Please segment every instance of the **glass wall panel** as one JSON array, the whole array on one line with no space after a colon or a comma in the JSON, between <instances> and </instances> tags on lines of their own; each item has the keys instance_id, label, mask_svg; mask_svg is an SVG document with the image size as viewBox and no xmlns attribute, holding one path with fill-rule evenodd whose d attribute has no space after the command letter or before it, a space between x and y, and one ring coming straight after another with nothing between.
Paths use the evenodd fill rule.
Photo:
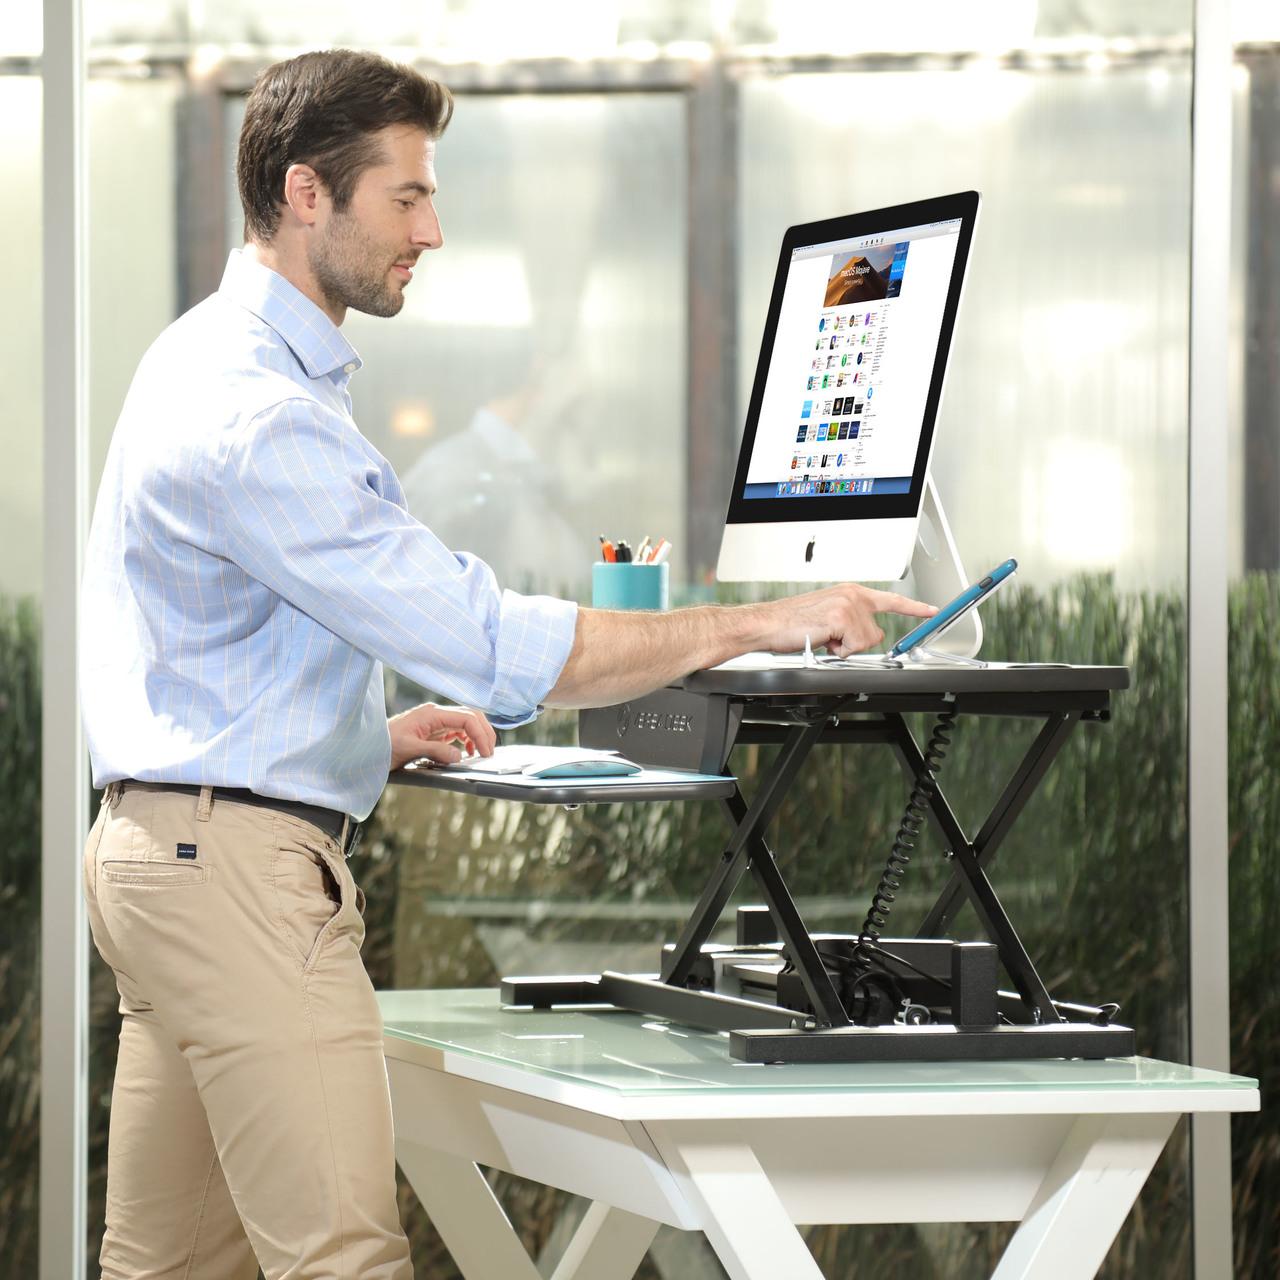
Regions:
<instances>
[{"instance_id":1,"label":"glass wall panel","mask_svg":"<svg viewBox=\"0 0 1280 1280\"><path fill-rule=\"evenodd\" d=\"M1260 1113L1232 1119L1236 1277L1270 1277L1280 1259L1280 1112L1267 1102L1280 1087L1280 790L1280 655L1275 638L1280 627L1280 238L1280 15L1272 5L1244 5L1237 36L1251 41L1237 49L1235 308L1238 323L1232 389L1240 410L1233 436L1241 463L1235 477L1231 529L1238 554L1230 587L1230 701L1229 706L1231 1030L1233 1070L1259 1078L1265 1105Z\"/></svg>"},{"instance_id":2,"label":"glass wall panel","mask_svg":"<svg viewBox=\"0 0 1280 1280\"><path fill-rule=\"evenodd\" d=\"M40 599L42 592L42 404L41 137L42 89L38 61L41 45L41 5L24 1L7 10L0 38L0 298L0 349L4 358L0 383L0 529L0 805L8 816L5 838L0 844L0 1272L17 1277L37 1274L39 1188L41 797Z\"/></svg>"},{"instance_id":3,"label":"glass wall panel","mask_svg":"<svg viewBox=\"0 0 1280 1280\"><path fill-rule=\"evenodd\" d=\"M1181 1060L1186 1053L1185 615L1190 69L1184 53L1163 51L1127 64L1101 57L1033 70L998 64L770 76L745 81L741 96L740 403L746 402L780 237L788 224L974 187L984 198L938 426L933 472L965 565L975 575L1013 554L1023 566L1018 587L985 611L988 658L1127 664L1134 686L1115 698L1112 724L1080 728L1001 849L992 877L1049 989L1060 998L1120 1002L1144 1053ZM903 798L889 765L846 750L836 776L813 786L841 791L846 822L838 837L778 818L777 855L798 888L814 896L853 892L846 928L858 925L858 889L875 885ZM963 1277L1001 1245L1007 1229L966 1227L945 1232L850 1230L820 1234L833 1274L881 1274L876 1259L891 1255L900 1273ZM1100 1274L1188 1275L1186 1148L1181 1134L1172 1144ZM940 778L966 826L979 822L1035 726L963 721ZM936 846L912 864L907 888L926 902L945 865ZM914 932L921 908L900 897L898 930ZM958 922L952 937L983 937L971 916Z\"/></svg>"},{"instance_id":4,"label":"glass wall panel","mask_svg":"<svg viewBox=\"0 0 1280 1280\"><path fill-rule=\"evenodd\" d=\"M89 158L89 501L93 502L115 422L142 354L174 316L177 221L176 116L182 82L175 76L142 64L125 71L111 67L87 81L85 103ZM87 1255L89 1280L99 1274L97 1263L104 1223L107 1138L119 1028L118 997L112 972L91 945L90 950L90 1036L88 1231ZM97 813L97 794L90 801L90 819Z\"/></svg>"},{"instance_id":5,"label":"glass wall panel","mask_svg":"<svg viewBox=\"0 0 1280 1280\"><path fill-rule=\"evenodd\" d=\"M789 224L971 188L984 195L937 433L932 470L966 566L976 573L1016 553L1022 580L1046 585L1079 570L1111 572L1122 587L1170 586L1185 579L1185 479L1189 199L1189 70L1182 60L1170 65L1038 73L993 69L784 76L747 82L742 91L741 405L747 402L781 234Z\"/></svg>"}]
</instances>

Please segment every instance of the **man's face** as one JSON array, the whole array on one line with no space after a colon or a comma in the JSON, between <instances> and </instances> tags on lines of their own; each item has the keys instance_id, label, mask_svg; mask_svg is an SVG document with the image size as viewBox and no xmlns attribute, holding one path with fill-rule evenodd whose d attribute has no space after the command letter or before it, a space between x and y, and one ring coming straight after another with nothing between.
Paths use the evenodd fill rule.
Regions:
<instances>
[{"instance_id":1,"label":"man's face","mask_svg":"<svg viewBox=\"0 0 1280 1280\"><path fill-rule=\"evenodd\" d=\"M331 312L349 308L383 318L397 314L403 306L403 290L412 277L412 268L422 251L442 245L441 228L432 201L436 188L433 140L424 132L406 124L382 129L377 137L385 159L362 172L348 207L340 213L330 206L310 251L310 266Z\"/></svg>"}]
</instances>

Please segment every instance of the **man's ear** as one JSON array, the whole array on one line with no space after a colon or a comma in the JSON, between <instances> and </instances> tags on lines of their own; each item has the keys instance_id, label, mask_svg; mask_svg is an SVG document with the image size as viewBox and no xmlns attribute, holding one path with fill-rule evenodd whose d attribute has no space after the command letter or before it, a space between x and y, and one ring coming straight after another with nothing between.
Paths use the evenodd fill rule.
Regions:
<instances>
[{"instance_id":1,"label":"man's ear","mask_svg":"<svg viewBox=\"0 0 1280 1280\"><path fill-rule=\"evenodd\" d=\"M313 168L305 163L293 163L286 172L284 183L284 200L287 207L299 221L308 226L316 224L320 206L327 198L327 190Z\"/></svg>"}]
</instances>

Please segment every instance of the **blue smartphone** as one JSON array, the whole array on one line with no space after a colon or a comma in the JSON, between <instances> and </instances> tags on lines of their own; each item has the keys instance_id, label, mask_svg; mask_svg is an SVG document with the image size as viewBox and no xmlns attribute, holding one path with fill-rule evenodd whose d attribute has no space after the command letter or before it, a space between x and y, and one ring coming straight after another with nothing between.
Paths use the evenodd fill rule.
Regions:
<instances>
[{"instance_id":1,"label":"blue smartphone","mask_svg":"<svg viewBox=\"0 0 1280 1280\"><path fill-rule=\"evenodd\" d=\"M1017 571L1017 561L1011 558L1000 565L979 581L969 587L941 609L933 616L898 640L887 656L895 658L901 657L928 640L937 637L958 619L990 595Z\"/></svg>"}]
</instances>

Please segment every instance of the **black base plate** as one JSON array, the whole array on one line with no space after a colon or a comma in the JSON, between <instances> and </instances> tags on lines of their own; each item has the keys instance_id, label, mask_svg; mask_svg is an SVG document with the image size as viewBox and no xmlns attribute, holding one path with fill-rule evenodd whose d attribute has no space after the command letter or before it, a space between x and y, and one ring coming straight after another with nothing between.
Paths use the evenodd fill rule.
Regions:
<instances>
[{"instance_id":1,"label":"black base plate","mask_svg":"<svg viewBox=\"0 0 1280 1280\"><path fill-rule=\"evenodd\" d=\"M994 1061L1023 1059L1128 1057L1135 1053L1133 1029L1123 1026L1068 1022L961 1029L949 1024L829 1027L809 1030L793 1026L801 1016L794 1011L708 992L695 992L669 986L651 977L607 973L596 976L552 978L503 978L500 999L507 1005L540 1008L572 1004L606 1004L664 1018L687 1025L729 1032L729 1053L736 1060L752 1063L811 1063L941 1061Z\"/></svg>"}]
</instances>

